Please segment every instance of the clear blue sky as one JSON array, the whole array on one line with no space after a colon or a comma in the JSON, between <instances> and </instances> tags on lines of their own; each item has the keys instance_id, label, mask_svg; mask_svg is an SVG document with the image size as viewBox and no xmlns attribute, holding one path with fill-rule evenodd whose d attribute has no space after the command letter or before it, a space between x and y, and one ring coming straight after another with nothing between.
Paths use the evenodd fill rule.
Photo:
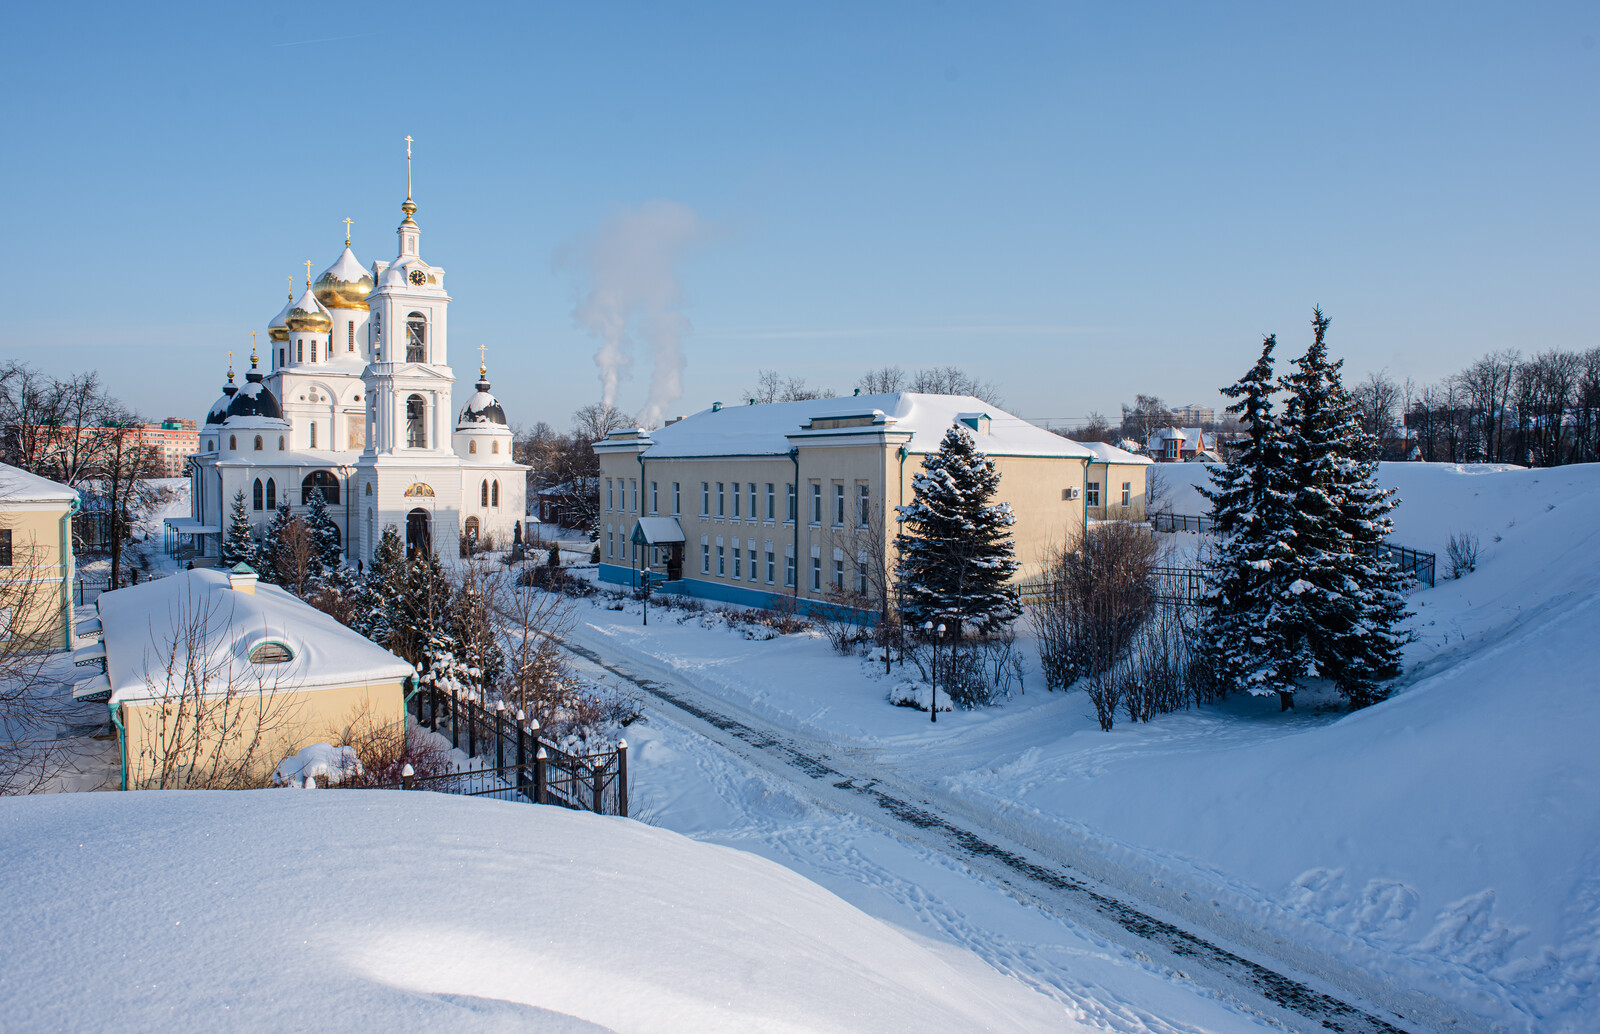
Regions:
<instances>
[{"instance_id":1,"label":"clear blue sky","mask_svg":"<svg viewBox=\"0 0 1600 1034\"><path fill-rule=\"evenodd\" d=\"M414 135L423 255L450 275L452 360L465 390L481 342L512 420L566 425L572 410L598 396L593 340L573 318L582 270L554 259L618 212L661 199L689 207L709 229L676 265L690 322L681 413L739 396L765 366L844 390L870 365L956 363L995 381L1015 413L1070 418L1152 391L1172 402L1207 401L1251 364L1261 333L1276 330L1290 355L1306 343L1311 305L1323 305L1353 379L1373 368L1432 381L1489 349L1593 348L1600 204L1600 4L1566 4L1423 5L525 4L468 10L454 4L9 5L0 51L4 276L0 353L58 373L95 367L145 416L200 415L218 392L229 347L242 354L282 303L285 276L334 260L349 215L361 261L392 257L404 188L403 136ZM637 410L649 387L646 356L618 400Z\"/></svg>"}]
</instances>

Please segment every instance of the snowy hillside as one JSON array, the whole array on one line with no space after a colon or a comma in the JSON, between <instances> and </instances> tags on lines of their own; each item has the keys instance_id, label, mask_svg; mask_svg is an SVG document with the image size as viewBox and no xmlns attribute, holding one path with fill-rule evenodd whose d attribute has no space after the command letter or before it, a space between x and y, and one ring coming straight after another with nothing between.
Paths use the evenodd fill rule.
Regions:
<instances>
[{"instance_id":1,"label":"snowy hillside","mask_svg":"<svg viewBox=\"0 0 1600 1034\"><path fill-rule=\"evenodd\" d=\"M946 810L1039 846L1089 847L1128 875L1130 890L1219 929L1263 931L1268 944L1305 945L1447 1003L1469 1027L1488 1022L1519 1030L1600 1030L1600 846L1600 635L1600 465L1537 470L1385 464L1379 477L1400 491L1395 541L1441 554L1439 585L1414 592L1407 670L1391 700L1355 714L1307 693L1298 711L1279 715L1276 701L1244 697L1101 732L1082 693L1041 693L1034 678L1026 694L988 711L955 713L930 727L924 713L886 706L889 684L868 662L834 656L820 640L792 637L756 643L691 622L656 620L642 629L636 612L585 611L576 634L599 650L635 658L642 671L671 674L820 749L848 753L872 772L914 783ZM1474 532L1483 545L1477 571L1449 581L1442 548L1452 533ZM1197 464L1163 466L1180 512L1202 512L1203 502L1189 485L1205 473ZM694 818L668 807L666 823L692 831ZM641 752L640 779L651 785L649 749Z\"/></svg>"},{"instance_id":2,"label":"snowy hillside","mask_svg":"<svg viewBox=\"0 0 1600 1034\"><path fill-rule=\"evenodd\" d=\"M60 795L0 800L0 860L9 888L0 905L4 965L0 967L1 1027L10 1032L85 1030L374 1031L725 1032L1078 1030L1058 1009L963 953L912 938L862 913L784 868L743 852L702 844L641 824L538 807L420 793L278 790L249 792Z\"/></svg>"}]
</instances>

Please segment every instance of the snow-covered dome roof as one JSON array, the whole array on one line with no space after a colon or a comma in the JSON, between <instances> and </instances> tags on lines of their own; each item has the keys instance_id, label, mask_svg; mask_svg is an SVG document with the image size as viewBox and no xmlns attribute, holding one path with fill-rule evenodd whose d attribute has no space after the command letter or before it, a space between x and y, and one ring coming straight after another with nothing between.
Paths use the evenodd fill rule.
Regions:
<instances>
[{"instance_id":1,"label":"snow-covered dome roof","mask_svg":"<svg viewBox=\"0 0 1600 1034\"><path fill-rule=\"evenodd\" d=\"M480 378L476 384L476 391L467 401L461 412L458 427L486 424L506 426L507 422L502 406L490 390L491 385L486 376L486 367L480 364Z\"/></svg>"},{"instance_id":2,"label":"snow-covered dome roof","mask_svg":"<svg viewBox=\"0 0 1600 1034\"><path fill-rule=\"evenodd\" d=\"M330 332L332 327L331 315L317 298L309 285L284 318L289 330L325 333Z\"/></svg>"},{"instance_id":3,"label":"snow-covered dome roof","mask_svg":"<svg viewBox=\"0 0 1600 1034\"><path fill-rule=\"evenodd\" d=\"M239 389L233 382L233 374L230 368L227 383L223 389L223 395L209 408L205 423L207 425L220 424L226 419L231 402Z\"/></svg>"},{"instance_id":4,"label":"snow-covered dome roof","mask_svg":"<svg viewBox=\"0 0 1600 1034\"><path fill-rule=\"evenodd\" d=\"M364 310L369 308L367 298L374 285L372 278L354 256L346 240L346 246L336 262L325 271L317 281L314 290L317 299L324 307Z\"/></svg>"},{"instance_id":5,"label":"snow-covered dome roof","mask_svg":"<svg viewBox=\"0 0 1600 1034\"><path fill-rule=\"evenodd\" d=\"M392 264L384 271L382 279L384 286L393 286L404 287L406 283L406 268L399 262Z\"/></svg>"},{"instance_id":6,"label":"snow-covered dome roof","mask_svg":"<svg viewBox=\"0 0 1600 1034\"><path fill-rule=\"evenodd\" d=\"M282 410L277 398L263 382L262 374L253 368L247 375L247 382L232 399L227 408L226 422L231 422L235 419L263 418L277 420L283 419Z\"/></svg>"},{"instance_id":7,"label":"snow-covered dome roof","mask_svg":"<svg viewBox=\"0 0 1600 1034\"><path fill-rule=\"evenodd\" d=\"M282 342L288 339L288 327L285 320L294 307L294 297L291 289L285 304L268 325L268 334L270 340Z\"/></svg>"}]
</instances>

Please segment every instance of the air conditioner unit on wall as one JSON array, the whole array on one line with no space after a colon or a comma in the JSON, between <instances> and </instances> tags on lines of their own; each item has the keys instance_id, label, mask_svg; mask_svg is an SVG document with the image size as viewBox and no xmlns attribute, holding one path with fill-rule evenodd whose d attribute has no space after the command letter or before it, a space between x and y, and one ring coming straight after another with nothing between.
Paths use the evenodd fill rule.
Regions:
<instances>
[{"instance_id":1,"label":"air conditioner unit on wall","mask_svg":"<svg viewBox=\"0 0 1600 1034\"><path fill-rule=\"evenodd\" d=\"M1063 490L1063 498L1066 500L1075 500L1079 498L1081 494L1080 488L1076 487L1070 487Z\"/></svg>"}]
</instances>

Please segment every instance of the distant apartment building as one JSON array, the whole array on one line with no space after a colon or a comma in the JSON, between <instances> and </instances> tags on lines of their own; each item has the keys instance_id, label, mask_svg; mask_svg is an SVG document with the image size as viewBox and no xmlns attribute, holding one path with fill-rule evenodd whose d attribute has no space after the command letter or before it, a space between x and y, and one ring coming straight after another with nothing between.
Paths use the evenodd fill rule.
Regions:
<instances>
[{"instance_id":1,"label":"distant apartment building","mask_svg":"<svg viewBox=\"0 0 1600 1034\"><path fill-rule=\"evenodd\" d=\"M144 446L150 450L155 458L162 477L185 477L187 458L199 450L199 429L197 420L169 417L156 424L138 424Z\"/></svg>"},{"instance_id":2,"label":"distant apartment building","mask_svg":"<svg viewBox=\"0 0 1600 1034\"><path fill-rule=\"evenodd\" d=\"M199 430L196 420L170 417L158 423L139 423L128 428L135 436L135 444L151 458L153 477L185 477L187 458L199 449ZM105 447L116 429L105 426L80 426L28 425L25 436L17 426L7 427L6 434L12 452L17 452L17 440L26 437L34 465L49 466L53 458L76 450L77 458L62 465L72 466Z\"/></svg>"},{"instance_id":3,"label":"distant apartment building","mask_svg":"<svg viewBox=\"0 0 1600 1034\"><path fill-rule=\"evenodd\" d=\"M1181 407L1176 407L1171 410L1173 422L1182 427L1207 427L1215 424L1215 411L1213 407L1191 403Z\"/></svg>"}]
</instances>

